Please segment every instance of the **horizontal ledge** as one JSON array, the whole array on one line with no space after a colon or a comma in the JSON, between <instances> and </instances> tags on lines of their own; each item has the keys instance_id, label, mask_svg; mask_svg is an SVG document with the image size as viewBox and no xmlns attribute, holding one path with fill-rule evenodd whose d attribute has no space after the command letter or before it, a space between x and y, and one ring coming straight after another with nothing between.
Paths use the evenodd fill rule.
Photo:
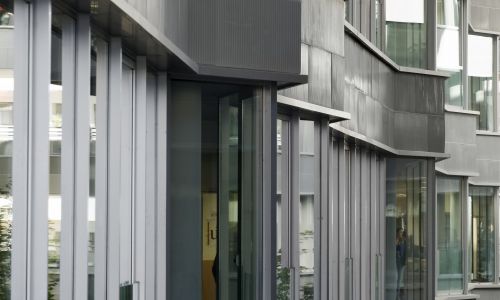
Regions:
<instances>
[{"instance_id":1,"label":"horizontal ledge","mask_svg":"<svg viewBox=\"0 0 500 300\"><path fill-rule=\"evenodd\" d=\"M385 63L391 67L398 72L403 73L407 73L425 75L437 77L442 77L446 78L450 77L450 72L430 70L417 68L407 67L401 66L396 63L364 36L354 27L348 22L344 20L344 25L345 31L359 42L366 48Z\"/></svg>"},{"instance_id":2,"label":"horizontal ledge","mask_svg":"<svg viewBox=\"0 0 500 300\"><path fill-rule=\"evenodd\" d=\"M204 76L208 76L240 79L260 81L268 81L277 82L279 88L284 88L299 84L303 84L308 82L308 76L306 75L268 71L262 70L239 68L224 67L204 64L200 64L198 74Z\"/></svg>"},{"instance_id":3,"label":"horizontal ledge","mask_svg":"<svg viewBox=\"0 0 500 300\"><path fill-rule=\"evenodd\" d=\"M435 297L435 300L459 300L476 299L480 299L480 296L475 294L457 294L455 295L440 295Z\"/></svg>"},{"instance_id":4,"label":"horizontal ledge","mask_svg":"<svg viewBox=\"0 0 500 300\"><path fill-rule=\"evenodd\" d=\"M448 176L452 176L469 177L475 177L479 176L479 174L478 172L474 172L462 171L464 172L458 171L450 171L446 170L443 168L439 167L435 167L435 170L438 172Z\"/></svg>"},{"instance_id":5,"label":"horizontal ledge","mask_svg":"<svg viewBox=\"0 0 500 300\"><path fill-rule=\"evenodd\" d=\"M151 37L157 41L164 47L180 60L194 72L198 72L199 68L198 64L193 60L173 42L168 38L161 32L148 20L142 15L137 10L124 0L110 0L110 2L116 6L120 10L124 13L134 22L140 27L144 29Z\"/></svg>"},{"instance_id":6,"label":"horizontal ledge","mask_svg":"<svg viewBox=\"0 0 500 300\"><path fill-rule=\"evenodd\" d=\"M500 187L500 182L489 182L472 179L469 179L469 183L472 185L479 186L499 187ZM500 284L498 284L491 288L499 288L500 290ZM481 284L481 288L484 285L486 286L487 285L486 283L484 284Z\"/></svg>"},{"instance_id":7,"label":"horizontal ledge","mask_svg":"<svg viewBox=\"0 0 500 300\"><path fill-rule=\"evenodd\" d=\"M481 136L493 136L500 137L500 132L496 132L481 130L476 130L476 135Z\"/></svg>"},{"instance_id":8,"label":"horizontal ledge","mask_svg":"<svg viewBox=\"0 0 500 300\"><path fill-rule=\"evenodd\" d=\"M469 23L469 28L472 33L480 34L481 35L496 36L500 35L500 32L496 31L495 31L480 29L475 28L472 24Z\"/></svg>"},{"instance_id":9,"label":"horizontal ledge","mask_svg":"<svg viewBox=\"0 0 500 300\"><path fill-rule=\"evenodd\" d=\"M468 285L468 289L470 290L479 289L500 289L500 284L492 283L469 283Z\"/></svg>"},{"instance_id":10,"label":"horizontal ledge","mask_svg":"<svg viewBox=\"0 0 500 300\"><path fill-rule=\"evenodd\" d=\"M318 114L325 115L329 117L330 122L337 122L351 119L350 113L329 108L307 102L288 97L282 95L278 95L277 100L278 104L280 104L288 106L312 113Z\"/></svg>"},{"instance_id":11,"label":"horizontal ledge","mask_svg":"<svg viewBox=\"0 0 500 300\"><path fill-rule=\"evenodd\" d=\"M343 134L351 137L357 140L364 142L384 151L397 156L416 157L434 158L438 161L446 159L451 157L451 155L447 153L432 152L422 151L404 150L396 149L359 133L352 131L341 126L337 124L330 124L331 128Z\"/></svg>"},{"instance_id":12,"label":"horizontal ledge","mask_svg":"<svg viewBox=\"0 0 500 300\"><path fill-rule=\"evenodd\" d=\"M477 116L481 114L479 113L481 112L472 110L467 110L457 106L446 104L445 105L445 110L446 112L464 114L473 115Z\"/></svg>"}]
</instances>

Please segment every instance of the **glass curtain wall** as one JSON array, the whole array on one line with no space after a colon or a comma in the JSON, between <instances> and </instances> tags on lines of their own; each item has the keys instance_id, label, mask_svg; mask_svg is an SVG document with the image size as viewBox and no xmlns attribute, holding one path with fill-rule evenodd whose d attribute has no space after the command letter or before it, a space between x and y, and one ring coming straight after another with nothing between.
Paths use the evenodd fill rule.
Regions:
<instances>
[{"instance_id":1,"label":"glass curtain wall","mask_svg":"<svg viewBox=\"0 0 500 300\"><path fill-rule=\"evenodd\" d=\"M12 185L12 144L14 136L13 117L13 102L14 86L13 65L15 49L13 49L14 39L14 7L13 0L8 1L2 0L0 3L0 41L3 45L0 51L1 55L0 64L0 299L10 299L11 273L11 252L12 246L11 242L12 228L12 205L13 201L11 189Z\"/></svg>"},{"instance_id":2,"label":"glass curtain wall","mask_svg":"<svg viewBox=\"0 0 500 300\"><path fill-rule=\"evenodd\" d=\"M169 121L172 125L170 133L170 215L170 267L171 281L170 298L175 299L202 299L206 300L255 299L257 286L256 277L258 235L256 219L256 213L259 196L257 192L256 159L256 107L262 96L261 90L253 87L181 81L174 81L171 86L172 92Z\"/></svg>"},{"instance_id":3,"label":"glass curtain wall","mask_svg":"<svg viewBox=\"0 0 500 300\"><path fill-rule=\"evenodd\" d=\"M290 147L289 122L286 120L277 119L277 184L276 207L276 268L276 285L276 300L286 300L291 299L291 283L290 256L291 258L290 249L290 196Z\"/></svg>"},{"instance_id":4,"label":"glass curtain wall","mask_svg":"<svg viewBox=\"0 0 500 300\"><path fill-rule=\"evenodd\" d=\"M462 0L437 0L436 4L437 6L437 56L436 61L438 69L451 72L451 77L446 80L445 96L447 104L463 107L464 105L462 74L462 61L461 57L462 51L461 31L462 26Z\"/></svg>"},{"instance_id":5,"label":"glass curtain wall","mask_svg":"<svg viewBox=\"0 0 500 300\"><path fill-rule=\"evenodd\" d=\"M300 272L299 289L299 298L305 300L314 299L315 257L315 210L317 199L315 191L317 179L316 154L316 149L315 140L316 142L315 121L300 120L299 124L300 158L300 194L299 217L299 268Z\"/></svg>"},{"instance_id":6,"label":"glass curtain wall","mask_svg":"<svg viewBox=\"0 0 500 300\"><path fill-rule=\"evenodd\" d=\"M315 283L319 274L316 264L317 258L315 254L319 240L315 238L317 226L318 206L318 188L319 168L318 143L320 138L319 133L319 124L314 121L301 119L294 117L290 120L278 120L277 125L277 221L277 299L281 300L290 299L314 300L316 292ZM290 168L298 158L298 168ZM298 188L293 185L298 183Z\"/></svg>"},{"instance_id":7,"label":"glass curtain wall","mask_svg":"<svg viewBox=\"0 0 500 300\"><path fill-rule=\"evenodd\" d=\"M423 300L427 299L427 291L428 263L426 255L428 244L426 233L428 229L427 218L427 188L428 184L427 173L427 161L418 159L406 159L392 158L387 160L386 187L386 204L385 213L386 231L385 266L385 294L387 299Z\"/></svg>"},{"instance_id":8,"label":"glass curtain wall","mask_svg":"<svg viewBox=\"0 0 500 300\"><path fill-rule=\"evenodd\" d=\"M436 210L437 238L437 275L438 273L437 286L438 294L461 294L463 291L463 283L462 248L463 244L462 235L462 202L461 179L456 177L439 176L437 179L437 206Z\"/></svg>"},{"instance_id":9,"label":"glass curtain wall","mask_svg":"<svg viewBox=\"0 0 500 300\"><path fill-rule=\"evenodd\" d=\"M61 222L61 151L62 129L62 107L63 103L62 94L62 44L61 33L57 27L54 27L52 32L51 49L51 72L49 118L49 188L48 205L48 299L59 299L60 263L60 244ZM57 24L58 19L55 17L53 23Z\"/></svg>"},{"instance_id":10,"label":"glass curtain wall","mask_svg":"<svg viewBox=\"0 0 500 300\"><path fill-rule=\"evenodd\" d=\"M495 274L495 208L494 201L495 188L491 187L470 186L471 208L471 262L471 282L493 282Z\"/></svg>"},{"instance_id":11,"label":"glass curtain wall","mask_svg":"<svg viewBox=\"0 0 500 300\"><path fill-rule=\"evenodd\" d=\"M96 147L97 132L96 127L96 111L97 99L96 86L97 74L96 70L97 64L97 48L92 44L91 54L91 75L90 79L89 120L90 135L89 140L89 188L88 211L88 229L89 233L88 250L88 299L90 300L94 299L94 292L95 256L95 227L96 205L95 191Z\"/></svg>"},{"instance_id":12,"label":"glass curtain wall","mask_svg":"<svg viewBox=\"0 0 500 300\"><path fill-rule=\"evenodd\" d=\"M398 64L402 66L421 68L427 68L427 23L425 14L426 0L385 0L386 18L386 43L385 48L386 54Z\"/></svg>"},{"instance_id":13,"label":"glass curtain wall","mask_svg":"<svg viewBox=\"0 0 500 300\"><path fill-rule=\"evenodd\" d=\"M468 76L470 109L481 112L477 119L477 129L482 130L493 130L494 123L493 92L493 40L490 36L468 35Z\"/></svg>"}]
</instances>

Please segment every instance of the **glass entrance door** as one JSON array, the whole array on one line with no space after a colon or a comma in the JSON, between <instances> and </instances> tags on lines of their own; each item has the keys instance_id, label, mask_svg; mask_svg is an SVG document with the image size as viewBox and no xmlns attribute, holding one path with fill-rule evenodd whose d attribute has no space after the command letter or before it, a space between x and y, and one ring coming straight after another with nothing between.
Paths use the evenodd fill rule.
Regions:
<instances>
[{"instance_id":1,"label":"glass entrance door","mask_svg":"<svg viewBox=\"0 0 500 300\"><path fill-rule=\"evenodd\" d=\"M171 298L176 299L228 300L239 299L255 299L256 282L255 277L257 240L256 211L258 203L256 195L256 127L255 108L260 98L254 87L177 81L172 84L173 93L170 108L171 135L170 142L171 168L170 223L170 274L174 274L171 281Z\"/></svg>"},{"instance_id":2,"label":"glass entrance door","mask_svg":"<svg viewBox=\"0 0 500 300\"><path fill-rule=\"evenodd\" d=\"M219 101L219 180L218 211L218 250L216 264L218 260L218 299L224 300L233 299L239 299L239 286L240 278L239 274L240 262L240 183L239 179L240 167L239 163L240 159L239 151L240 147L240 112L239 102L237 93L223 97Z\"/></svg>"}]
</instances>

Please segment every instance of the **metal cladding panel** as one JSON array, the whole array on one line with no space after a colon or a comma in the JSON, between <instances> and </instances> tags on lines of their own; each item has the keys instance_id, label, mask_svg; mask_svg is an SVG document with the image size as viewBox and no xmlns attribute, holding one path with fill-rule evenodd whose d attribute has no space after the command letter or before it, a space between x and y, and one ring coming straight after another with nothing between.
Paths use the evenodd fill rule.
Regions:
<instances>
[{"instance_id":1,"label":"metal cladding panel","mask_svg":"<svg viewBox=\"0 0 500 300\"><path fill-rule=\"evenodd\" d=\"M201 65L296 74L300 74L301 10L301 2L297 0L208 0L204 1L192 0L97 0L98 6L103 7L112 3L121 8L126 8L131 13L136 13L144 18L145 24L158 30L158 35L163 35L177 48L194 61ZM335 18L337 23L343 22L343 18ZM75 0L82 4L86 0ZM124 22L122 18L115 22ZM341 45L334 44L340 49ZM339 9L337 13L344 12Z\"/></svg>"},{"instance_id":2,"label":"metal cladding panel","mask_svg":"<svg viewBox=\"0 0 500 300\"><path fill-rule=\"evenodd\" d=\"M451 154L450 158L437 163L435 167L451 174L463 174L465 175L478 172L478 169L476 165L477 149L476 142L476 120L477 116L471 114L453 113L447 112L445 115L445 129L446 133L445 152Z\"/></svg>"},{"instance_id":3,"label":"metal cladding panel","mask_svg":"<svg viewBox=\"0 0 500 300\"><path fill-rule=\"evenodd\" d=\"M470 22L475 29L490 31L500 32L500 2L496 0L472 0L470 7Z\"/></svg>"},{"instance_id":4,"label":"metal cladding panel","mask_svg":"<svg viewBox=\"0 0 500 300\"><path fill-rule=\"evenodd\" d=\"M302 41L306 44L320 48L335 54L343 56L344 54L344 0L302 0Z\"/></svg>"},{"instance_id":5,"label":"metal cladding panel","mask_svg":"<svg viewBox=\"0 0 500 300\"><path fill-rule=\"evenodd\" d=\"M188 27L189 31L189 45L187 53L198 63L226 67L264 70L299 74L300 70L300 39L301 9L300 2L287 0L218 0L202 1L190 0L189 7Z\"/></svg>"},{"instance_id":6,"label":"metal cladding panel","mask_svg":"<svg viewBox=\"0 0 500 300\"><path fill-rule=\"evenodd\" d=\"M476 139L477 145L477 162L478 170L480 175L473 179L474 184L483 185L490 185L494 184L495 185L500 186L500 136L494 135L477 135Z\"/></svg>"},{"instance_id":7,"label":"metal cladding panel","mask_svg":"<svg viewBox=\"0 0 500 300\"><path fill-rule=\"evenodd\" d=\"M351 114L351 120L340 123L343 127L361 134L398 150L444 152L445 127L444 122L444 82L445 78L421 74L401 72L395 70L373 54L348 35L346 35L345 48L345 77L344 104L334 104ZM334 60L339 65L341 61Z\"/></svg>"},{"instance_id":8,"label":"metal cladding panel","mask_svg":"<svg viewBox=\"0 0 500 300\"><path fill-rule=\"evenodd\" d=\"M311 47L309 53L309 102L326 107L332 107L331 84L331 74L332 70L331 61L331 53L315 47Z\"/></svg>"},{"instance_id":9,"label":"metal cladding panel","mask_svg":"<svg viewBox=\"0 0 500 300\"><path fill-rule=\"evenodd\" d=\"M332 85L331 89L332 97L332 108L338 110L344 110L344 104L345 82L345 60L343 56L335 55L337 54L332 54L332 75L331 73Z\"/></svg>"}]
</instances>

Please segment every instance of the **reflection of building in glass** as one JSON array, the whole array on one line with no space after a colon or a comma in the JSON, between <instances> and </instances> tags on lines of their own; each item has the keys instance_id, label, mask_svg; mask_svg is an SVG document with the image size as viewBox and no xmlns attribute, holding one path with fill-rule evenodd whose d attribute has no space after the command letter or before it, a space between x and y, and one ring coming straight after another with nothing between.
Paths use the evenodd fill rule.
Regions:
<instances>
[{"instance_id":1,"label":"reflection of building in glass","mask_svg":"<svg viewBox=\"0 0 500 300\"><path fill-rule=\"evenodd\" d=\"M241 0L230 4L172 0L28 1L0 0L0 299L163 299L224 300L241 299L314 300L337 299L358 300L497 299L500 291L499 225L500 150L499 128L500 26L500 2L473 0L395 0L267 1Z\"/></svg>"}]
</instances>

